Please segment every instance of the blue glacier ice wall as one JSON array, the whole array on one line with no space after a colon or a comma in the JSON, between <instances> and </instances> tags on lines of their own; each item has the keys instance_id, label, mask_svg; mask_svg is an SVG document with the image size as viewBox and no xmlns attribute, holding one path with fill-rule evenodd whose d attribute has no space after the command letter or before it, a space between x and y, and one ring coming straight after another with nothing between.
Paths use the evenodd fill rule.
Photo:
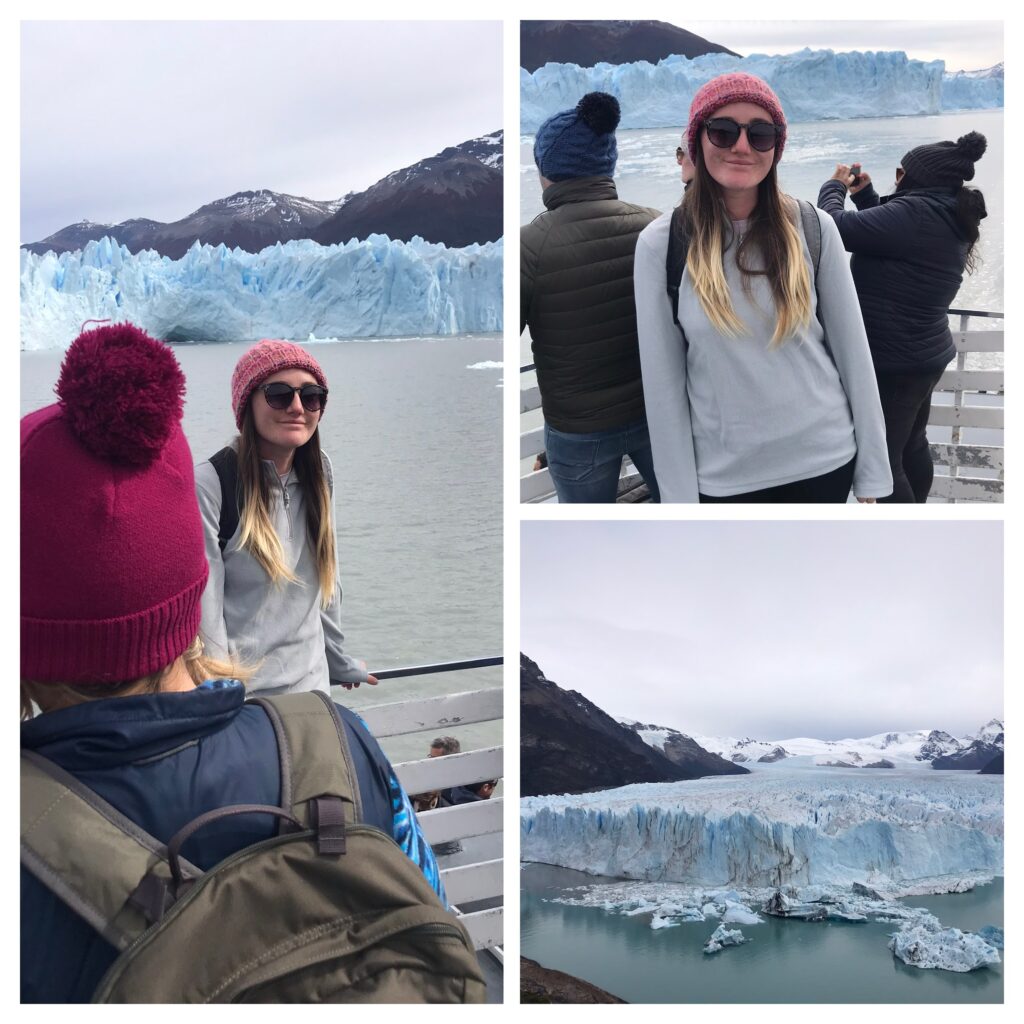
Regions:
<instances>
[{"instance_id":1,"label":"blue glacier ice wall","mask_svg":"<svg viewBox=\"0 0 1024 1024\"><path fill-rule=\"evenodd\" d=\"M1003 67L1001 63L994 68L984 72L962 72L948 73L944 75L942 90L942 110L949 110L1002 108L1004 98L1004 84Z\"/></svg>"},{"instance_id":2,"label":"blue glacier ice wall","mask_svg":"<svg viewBox=\"0 0 1024 1024\"><path fill-rule=\"evenodd\" d=\"M880 792L829 780L824 786L785 791L772 787L762 788L757 778L727 787L717 780L709 801L699 783L637 786L578 797L531 798L521 802L521 859L553 864L597 874L650 881L669 881L700 885L762 887L795 884L899 883L971 872L1003 872L1002 787L963 785L920 789L876 782Z\"/></svg>"},{"instance_id":3,"label":"blue glacier ice wall","mask_svg":"<svg viewBox=\"0 0 1024 1024\"><path fill-rule=\"evenodd\" d=\"M571 64L548 64L531 73L520 68L521 130L533 133L547 116L575 105L583 94L596 90L610 92L621 100L623 128L675 127L685 123L693 96L699 87L718 74L741 70L765 79L779 96L788 119L795 121L882 116L935 114L947 109L977 109L1002 106L1002 76L945 75L943 61L925 62L908 58L904 52L845 52L806 49L794 54L769 56L757 54L742 58L714 53L691 59L679 56L666 57L656 65L645 62L616 65L601 63L590 69Z\"/></svg>"},{"instance_id":4,"label":"blue glacier ice wall","mask_svg":"<svg viewBox=\"0 0 1024 1024\"><path fill-rule=\"evenodd\" d=\"M309 337L388 337L501 331L502 327L502 241L453 249L416 238L407 244L374 234L365 240L324 247L307 240L278 244L256 253L197 243L177 262L149 250L133 254L109 238L87 243L83 250L59 255L21 252L21 344L23 349L66 348L86 319L130 320L161 338L203 341L253 341L267 336L303 340Z\"/></svg>"}]
</instances>

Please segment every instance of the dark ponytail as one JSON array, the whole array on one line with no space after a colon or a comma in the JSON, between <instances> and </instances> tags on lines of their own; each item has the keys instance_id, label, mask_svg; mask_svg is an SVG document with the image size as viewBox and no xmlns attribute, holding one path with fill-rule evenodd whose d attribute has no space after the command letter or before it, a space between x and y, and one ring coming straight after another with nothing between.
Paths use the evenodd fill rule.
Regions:
<instances>
[{"instance_id":1,"label":"dark ponytail","mask_svg":"<svg viewBox=\"0 0 1024 1024\"><path fill-rule=\"evenodd\" d=\"M971 274L976 269L977 259L975 248L980 235L980 221L988 215L983 195L980 190L965 185L959 191L956 198L956 221L969 245L967 252L965 269Z\"/></svg>"}]
</instances>

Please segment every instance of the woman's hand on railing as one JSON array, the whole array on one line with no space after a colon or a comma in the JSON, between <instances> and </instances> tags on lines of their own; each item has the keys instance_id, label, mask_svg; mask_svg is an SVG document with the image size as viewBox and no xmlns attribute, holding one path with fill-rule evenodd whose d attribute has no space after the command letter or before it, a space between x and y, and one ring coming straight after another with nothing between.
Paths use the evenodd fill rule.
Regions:
<instances>
[{"instance_id":1,"label":"woman's hand on railing","mask_svg":"<svg viewBox=\"0 0 1024 1024\"><path fill-rule=\"evenodd\" d=\"M357 688L361 685L359 682L351 683L344 682L339 685L350 691L353 687ZM369 673L366 682L370 685L378 685L378 680L376 676Z\"/></svg>"},{"instance_id":2,"label":"woman's hand on railing","mask_svg":"<svg viewBox=\"0 0 1024 1024\"><path fill-rule=\"evenodd\" d=\"M856 499L858 503L876 503L877 499L870 497L865 498L857 497Z\"/></svg>"}]
</instances>

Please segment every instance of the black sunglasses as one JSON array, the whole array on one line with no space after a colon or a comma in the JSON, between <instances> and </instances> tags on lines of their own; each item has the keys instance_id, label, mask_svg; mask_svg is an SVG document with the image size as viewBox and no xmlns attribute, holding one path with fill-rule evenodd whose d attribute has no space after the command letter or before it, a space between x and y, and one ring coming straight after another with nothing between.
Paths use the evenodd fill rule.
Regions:
<instances>
[{"instance_id":1,"label":"black sunglasses","mask_svg":"<svg viewBox=\"0 0 1024 1024\"><path fill-rule=\"evenodd\" d=\"M267 403L271 408L279 411L288 409L292 405L294 395L298 392L303 408L309 412L322 412L326 405L328 393L327 389L315 384L307 383L297 387L293 387L283 382L274 382L258 387L263 393Z\"/></svg>"},{"instance_id":2,"label":"black sunglasses","mask_svg":"<svg viewBox=\"0 0 1024 1024\"><path fill-rule=\"evenodd\" d=\"M717 148L731 148L738 142L741 131L745 131L751 148L760 152L766 152L774 149L781 131L780 127L771 122L757 121L747 124L740 124L732 118L721 117L708 120L704 125L709 141Z\"/></svg>"}]
</instances>

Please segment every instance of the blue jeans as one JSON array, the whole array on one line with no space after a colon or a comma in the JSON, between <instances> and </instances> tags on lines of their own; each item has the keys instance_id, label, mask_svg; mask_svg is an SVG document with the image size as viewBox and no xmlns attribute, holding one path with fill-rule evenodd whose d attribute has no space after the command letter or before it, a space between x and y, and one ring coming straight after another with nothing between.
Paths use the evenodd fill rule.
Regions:
<instances>
[{"instance_id":1,"label":"blue jeans","mask_svg":"<svg viewBox=\"0 0 1024 1024\"><path fill-rule=\"evenodd\" d=\"M545 425L544 432L549 471L560 503L615 503L623 455L628 455L648 486L652 502L658 502L660 497L654 473L649 435L646 421L642 420L619 428L588 433L567 433Z\"/></svg>"}]
</instances>

